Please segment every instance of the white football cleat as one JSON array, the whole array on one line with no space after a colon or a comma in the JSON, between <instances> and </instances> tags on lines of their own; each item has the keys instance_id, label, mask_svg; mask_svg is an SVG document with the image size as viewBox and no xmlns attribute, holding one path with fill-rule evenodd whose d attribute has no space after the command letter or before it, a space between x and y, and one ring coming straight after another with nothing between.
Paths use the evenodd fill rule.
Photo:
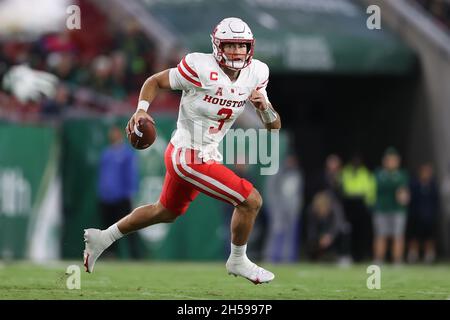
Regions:
<instances>
[{"instance_id":1,"label":"white football cleat","mask_svg":"<svg viewBox=\"0 0 450 320\"><path fill-rule=\"evenodd\" d=\"M103 232L98 229L84 229L84 240L85 244L84 257L84 265L86 268L86 272L91 273L93 272L94 266L97 259L108 246L106 245L101 233Z\"/></svg>"},{"instance_id":2,"label":"white football cleat","mask_svg":"<svg viewBox=\"0 0 450 320\"><path fill-rule=\"evenodd\" d=\"M255 285L263 283L267 283L273 280L275 276L272 272L268 271L252 262L248 258L244 258L243 260L238 262L236 261L231 261L229 258L226 264L226 268L228 272L228 274L237 276L241 276L247 279L255 284Z\"/></svg>"}]
</instances>

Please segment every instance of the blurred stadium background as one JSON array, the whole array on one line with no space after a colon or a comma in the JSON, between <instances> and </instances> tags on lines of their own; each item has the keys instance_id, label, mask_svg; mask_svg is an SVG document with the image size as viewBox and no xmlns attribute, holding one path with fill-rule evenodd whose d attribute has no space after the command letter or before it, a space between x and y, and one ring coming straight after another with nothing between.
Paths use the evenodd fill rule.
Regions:
<instances>
[{"instance_id":1,"label":"blurred stadium background","mask_svg":"<svg viewBox=\"0 0 450 320\"><path fill-rule=\"evenodd\" d=\"M37 4L30 0L0 0L0 80L3 84L0 94L0 262L4 264L23 260L35 263L61 260L81 260L84 245L82 237L84 227L103 227L98 204L97 178L101 152L108 142L108 128L115 123L123 128L135 109L140 88L147 77L158 71L177 65L184 54L195 51L211 52L209 33L223 17L238 16L248 23L256 38L256 57L269 65L271 72L268 94L284 121L280 137L281 162L293 154L298 160L301 183L292 195L287 185L285 192L299 201L293 246L295 253L286 261L267 253L271 214L269 205L264 207L253 232L249 247L251 258L269 263L290 262L308 263L308 208L319 188L317 183L329 155L336 153L346 165L355 154L359 154L372 174L379 166L385 149L393 145L402 157L402 165L412 178L421 164L432 163L440 196L435 229L437 263L448 263L450 255L450 117L450 0L440 0L152 0L109 1L93 0L42 0ZM229 243L228 226L231 208L202 195L175 224L154 226L140 232L137 244L138 256L145 261L223 261L227 255ZM150 111L157 123L158 140L149 150L136 152L139 166L139 185L133 200L134 206L155 201L160 193L164 175L163 152L175 126L180 96L179 92L163 92L152 104ZM55 91L29 98L19 91L40 74L30 74L30 69L52 73L58 80ZM356 225L371 237L361 251L352 247L353 261L370 264L373 256L370 220ZM267 177L259 175L259 165L235 169L248 177L263 194L269 194ZM368 18L367 7L374 3L381 8L381 30L370 30L366 24ZM71 5L80 6L82 28L70 30L66 25L72 14ZM261 127L250 110L236 124L240 128ZM115 259L129 260L132 256L126 239L120 241ZM17 80L10 73L17 66L24 66L26 76ZM14 92L14 80L21 83ZM356 196L343 193L343 198Z\"/></svg>"}]
</instances>

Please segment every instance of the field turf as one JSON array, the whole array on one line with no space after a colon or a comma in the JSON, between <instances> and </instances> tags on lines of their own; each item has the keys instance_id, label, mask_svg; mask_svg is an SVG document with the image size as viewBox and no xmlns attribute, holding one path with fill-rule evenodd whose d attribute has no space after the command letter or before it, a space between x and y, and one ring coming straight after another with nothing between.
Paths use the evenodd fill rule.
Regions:
<instances>
[{"instance_id":1,"label":"field turf","mask_svg":"<svg viewBox=\"0 0 450 320\"><path fill-rule=\"evenodd\" d=\"M450 299L450 264L440 264L433 266L418 265L414 266L397 266L386 265L381 267L381 289L368 289L366 283L369 276L366 272L367 264L358 264L344 269L335 265L317 264L273 265L263 264L277 275L271 284L255 285L243 278L230 276L226 273L224 263L198 262L193 263L179 262L162 263L158 262L123 263L99 260L93 274L86 274L80 262L64 261L45 266L22 262L6 264L0 264L0 299L91 299L114 299L189 300L193 299L224 300L246 299L255 300L272 300L335 299L339 300L358 299L409 299L429 299L446 300ZM69 290L66 286L67 277L66 268L72 264L79 265L81 272L81 290Z\"/></svg>"}]
</instances>

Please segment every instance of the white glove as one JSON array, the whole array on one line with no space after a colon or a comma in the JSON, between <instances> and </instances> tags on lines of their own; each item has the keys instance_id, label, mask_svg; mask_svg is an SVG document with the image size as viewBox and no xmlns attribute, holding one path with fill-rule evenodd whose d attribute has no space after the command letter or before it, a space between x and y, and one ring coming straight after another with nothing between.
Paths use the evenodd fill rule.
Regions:
<instances>
[{"instance_id":1,"label":"white glove","mask_svg":"<svg viewBox=\"0 0 450 320\"><path fill-rule=\"evenodd\" d=\"M19 65L11 68L5 75L3 81L3 87L10 90L13 95L17 97L17 99L23 103L31 100L36 101L40 100L42 94L50 98L54 97L58 78L54 75L46 72L34 70L26 65Z\"/></svg>"}]
</instances>

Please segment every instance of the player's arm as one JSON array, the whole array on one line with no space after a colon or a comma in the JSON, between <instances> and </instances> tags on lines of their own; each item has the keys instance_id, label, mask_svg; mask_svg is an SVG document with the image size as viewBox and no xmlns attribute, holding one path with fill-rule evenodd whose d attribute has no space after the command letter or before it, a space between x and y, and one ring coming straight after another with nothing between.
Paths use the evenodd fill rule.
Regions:
<instances>
[{"instance_id":1,"label":"player's arm","mask_svg":"<svg viewBox=\"0 0 450 320\"><path fill-rule=\"evenodd\" d=\"M133 130L134 125L141 119L148 119L154 123L153 119L147 112L149 106L156 96L161 89L171 89L169 78L169 74L170 68L153 75L146 80L142 86L139 97L139 101L138 106L136 111L130 119L126 128L127 135L131 134Z\"/></svg>"},{"instance_id":2,"label":"player's arm","mask_svg":"<svg viewBox=\"0 0 450 320\"><path fill-rule=\"evenodd\" d=\"M279 114L275 110L270 102L267 101L263 93L257 90L253 90L251 95L249 99L257 110L257 113L267 129L269 130L274 129L281 129L281 120Z\"/></svg>"}]
</instances>

